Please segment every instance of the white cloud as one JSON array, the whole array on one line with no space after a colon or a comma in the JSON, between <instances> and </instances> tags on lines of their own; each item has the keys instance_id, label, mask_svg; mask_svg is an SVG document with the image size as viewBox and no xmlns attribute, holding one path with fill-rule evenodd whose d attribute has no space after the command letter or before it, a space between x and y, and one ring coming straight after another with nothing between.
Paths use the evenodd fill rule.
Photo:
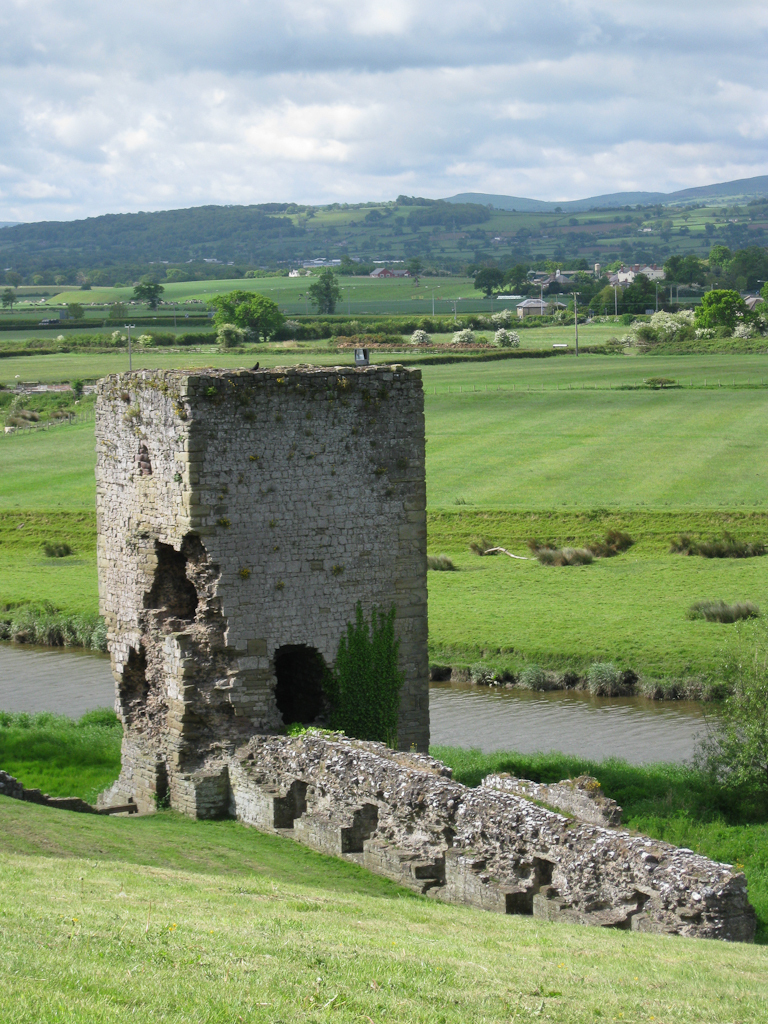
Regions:
<instances>
[{"instance_id":1,"label":"white cloud","mask_svg":"<svg viewBox=\"0 0 768 1024\"><path fill-rule=\"evenodd\" d=\"M475 190L559 200L622 190L662 191L768 172L768 95L763 82L768 6L743 0L729 4L727 18L716 0L617 5L611 0L562 0L548 9L530 2L480 3L475 0L289 0L279 6L265 0L231 0L215 7L205 0L97 4L89 0L10 0L0 11L0 180L0 220L66 218L114 211L276 200L319 202L393 197L402 191L431 197Z\"/></svg>"}]
</instances>

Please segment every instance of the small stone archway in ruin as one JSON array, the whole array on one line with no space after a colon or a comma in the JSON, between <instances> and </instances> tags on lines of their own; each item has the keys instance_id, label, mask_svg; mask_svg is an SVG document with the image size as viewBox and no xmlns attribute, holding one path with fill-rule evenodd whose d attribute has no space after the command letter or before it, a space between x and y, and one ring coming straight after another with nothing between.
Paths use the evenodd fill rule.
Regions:
<instances>
[{"instance_id":1,"label":"small stone archway in ruin","mask_svg":"<svg viewBox=\"0 0 768 1024\"><path fill-rule=\"evenodd\" d=\"M276 680L275 697L278 708L286 725L297 723L308 725L313 723L327 710L324 683L329 671L323 656L313 647L300 644L289 644L281 647L275 652L274 661Z\"/></svg>"}]
</instances>

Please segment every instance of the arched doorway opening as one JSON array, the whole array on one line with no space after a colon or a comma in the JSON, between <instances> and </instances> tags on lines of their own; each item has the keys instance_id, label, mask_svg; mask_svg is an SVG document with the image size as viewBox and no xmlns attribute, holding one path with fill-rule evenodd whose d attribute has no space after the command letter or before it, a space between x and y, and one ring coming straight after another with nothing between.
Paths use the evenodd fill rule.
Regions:
<instances>
[{"instance_id":1,"label":"arched doorway opening","mask_svg":"<svg viewBox=\"0 0 768 1024\"><path fill-rule=\"evenodd\" d=\"M277 650L274 657L276 679L275 696L278 708L286 725L297 723L308 725L313 723L324 712L326 703L323 685L328 669L322 656L315 648L304 645L285 645Z\"/></svg>"}]
</instances>

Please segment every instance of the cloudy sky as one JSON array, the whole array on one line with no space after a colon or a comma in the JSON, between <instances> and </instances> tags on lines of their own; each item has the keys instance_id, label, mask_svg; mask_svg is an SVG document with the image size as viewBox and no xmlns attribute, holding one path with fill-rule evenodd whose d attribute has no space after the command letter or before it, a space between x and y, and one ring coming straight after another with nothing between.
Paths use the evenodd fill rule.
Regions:
<instances>
[{"instance_id":1,"label":"cloudy sky","mask_svg":"<svg viewBox=\"0 0 768 1024\"><path fill-rule=\"evenodd\" d=\"M746 0L558 0L281 0L111 0L5 0L0 7L0 148L0 220L71 219L103 213L273 201L316 203L394 198L400 193L438 198L466 190L556 200L627 190L663 191L768 173L768 4Z\"/></svg>"}]
</instances>

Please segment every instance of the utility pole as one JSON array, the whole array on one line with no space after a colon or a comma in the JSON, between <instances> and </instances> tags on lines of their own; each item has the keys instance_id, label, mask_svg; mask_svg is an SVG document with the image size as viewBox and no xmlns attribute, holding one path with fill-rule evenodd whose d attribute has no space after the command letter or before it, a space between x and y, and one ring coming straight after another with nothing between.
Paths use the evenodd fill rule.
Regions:
<instances>
[{"instance_id":1,"label":"utility pole","mask_svg":"<svg viewBox=\"0 0 768 1024\"><path fill-rule=\"evenodd\" d=\"M575 327L575 353L577 358L579 355L578 328L578 307L577 302L578 292L574 292L574 305Z\"/></svg>"},{"instance_id":2,"label":"utility pole","mask_svg":"<svg viewBox=\"0 0 768 1024\"><path fill-rule=\"evenodd\" d=\"M615 284L614 288L615 310L615 316L618 316L617 294L617 287Z\"/></svg>"},{"instance_id":3,"label":"utility pole","mask_svg":"<svg viewBox=\"0 0 768 1024\"><path fill-rule=\"evenodd\" d=\"M128 332L128 343L129 365L129 372L133 371L132 370L132 357L131 334L131 329L136 327L134 325L124 325Z\"/></svg>"},{"instance_id":4,"label":"utility pole","mask_svg":"<svg viewBox=\"0 0 768 1024\"><path fill-rule=\"evenodd\" d=\"M656 281L656 293L655 308L655 312L658 312L658 281Z\"/></svg>"}]
</instances>

